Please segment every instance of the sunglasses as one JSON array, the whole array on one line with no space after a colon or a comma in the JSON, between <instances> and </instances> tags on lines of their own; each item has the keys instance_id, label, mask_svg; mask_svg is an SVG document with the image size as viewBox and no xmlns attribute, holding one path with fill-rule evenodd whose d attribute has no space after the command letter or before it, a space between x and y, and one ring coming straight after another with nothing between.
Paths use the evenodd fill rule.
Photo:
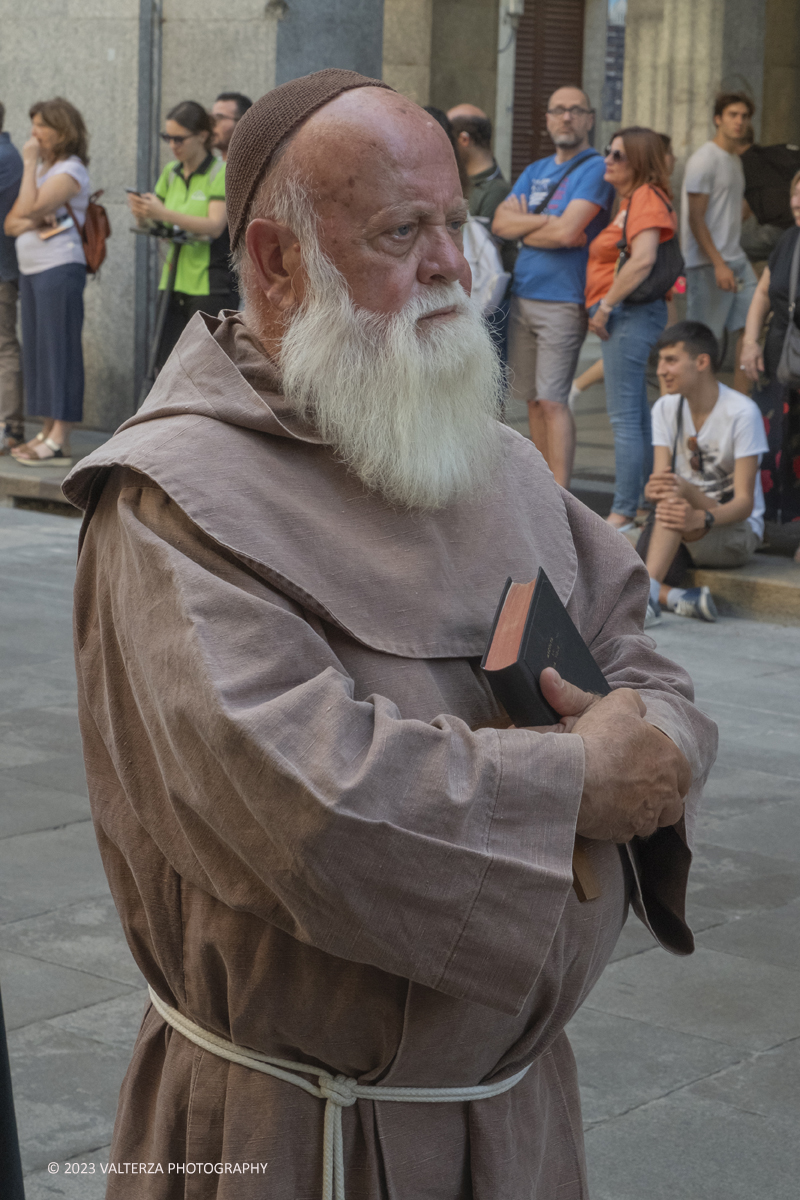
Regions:
<instances>
[{"instance_id":1,"label":"sunglasses","mask_svg":"<svg viewBox=\"0 0 800 1200\"><path fill-rule=\"evenodd\" d=\"M193 135L181 135L177 136L169 135L165 133L160 133L160 139L165 143L170 143L177 146L181 146L185 141L190 139Z\"/></svg>"},{"instance_id":2,"label":"sunglasses","mask_svg":"<svg viewBox=\"0 0 800 1200\"><path fill-rule=\"evenodd\" d=\"M690 465L692 470L698 473L702 474L703 470L703 452L698 443L696 436L692 436L687 439L687 447L690 453Z\"/></svg>"},{"instance_id":3,"label":"sunglasses","mask_svg":"<svg viewBox=\"0 0 800 1200\"><path fill-rule=\"evenodd\" d=\"M620 150L612 149L610 146L605 148L605 156L606 158L610 157L614 162L620 163L628 161L624 153Z\"/></svg>"}]
</instances>

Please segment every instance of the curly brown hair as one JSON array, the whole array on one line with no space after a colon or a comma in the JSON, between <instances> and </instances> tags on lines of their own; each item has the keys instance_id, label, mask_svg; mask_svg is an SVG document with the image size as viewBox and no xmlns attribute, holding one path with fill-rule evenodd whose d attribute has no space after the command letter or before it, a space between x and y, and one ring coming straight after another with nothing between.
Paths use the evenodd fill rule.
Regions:
<instances>
[{"instance_id":1,"label":"curly brown hair","mask_svg":"<svg viewBox=\"0 0 800 1200\"><path fill-rule=\"evenodd\" d=\"M52 99L35 103L29 110L29 116L32 120L35 115L39 115L44 123L60 136L55 148L56 158L61 159L76 155L87 167L89 163L88 150L88 135L84 121L76 107L63 97L57 96Z\"/></svg>"}]
</instances>

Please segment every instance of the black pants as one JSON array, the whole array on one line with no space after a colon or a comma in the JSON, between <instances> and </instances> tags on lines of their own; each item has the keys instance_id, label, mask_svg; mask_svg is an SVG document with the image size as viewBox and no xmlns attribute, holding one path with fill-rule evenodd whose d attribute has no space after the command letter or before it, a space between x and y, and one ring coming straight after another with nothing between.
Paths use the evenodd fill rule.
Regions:
<instances>
[{"instance_id":1,"label":"black pants","mask_svg":"<svg viewBox=\"0 0 800 1200\"><path fill-rule=\"evenodd\" d=\"M187 324L198 311L215 317L221 309L239 308L239 298L237 293L224 293L196 296L178 292L174 292L171 296L157 361L157 368L161 369L174 348Z\"/></svg>"}]
</instances>

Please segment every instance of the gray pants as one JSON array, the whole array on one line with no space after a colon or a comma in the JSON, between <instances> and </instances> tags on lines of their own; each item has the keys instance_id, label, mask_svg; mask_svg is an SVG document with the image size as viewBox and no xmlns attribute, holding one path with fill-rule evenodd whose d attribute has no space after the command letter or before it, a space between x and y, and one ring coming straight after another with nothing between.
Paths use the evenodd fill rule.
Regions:
<instances>
[{"instance_id":1,"label":"gray pants","mask_svg":"<svg viewBox=\"0 0 800 1200\"><path fill-rule=\"evenodd\" d=\"M20 363L20 347L16 332L17 322L18 283L14 281L0 281L0 426L9 423L13 425L21 425L23 420L23 406L22 379Z\"/></svg>"},{"instance_id":2,"label":"gray pants","mask_svg":"<svg viewBox=\"0 0 800 1200\"><path fill-rule=\"evenodd\" d=\"M703 538L685 544L695 566L723 568L741 566L748 562L759 545L760 540L747 521L743 520L729 525L713 526Z\"/></svg>"}]
</instances>

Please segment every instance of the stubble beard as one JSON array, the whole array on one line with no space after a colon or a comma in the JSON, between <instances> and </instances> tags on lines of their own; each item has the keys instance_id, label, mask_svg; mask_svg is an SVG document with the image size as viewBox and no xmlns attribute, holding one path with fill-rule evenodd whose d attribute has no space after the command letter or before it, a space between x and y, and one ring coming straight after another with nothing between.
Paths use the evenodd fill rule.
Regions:
<instances>
[{"instance_id":1,"label":"stubble beard","mask_svg":"<svg viewBox=\"0 0 800 1200\"><path fill-rule=\"evenodd\" d=\"M570 131L554 136L552 140L555 146L559 148L572 148L580 144L583 139L584 134L579 134L575 131Z\"/></svg>"},{"instance_id":2,"label":"stubble beard","mask_svg":"<svg viewBox=\"0 0 800 1200\"><path fill-rule=\"evenodd\" d=\"M480 497L490 488L500 456L503 374L491 337L479 313L459 284L429 285L423 298L412 300L401 312L385 316L354 307L343 277L317 246L304 254L308 283L308 296L289 322L282 341L279 360L285 397L296 413L312 421L325 441L364 484L395 507L436 510L462 499ZM427 327L417 325L421 315L453 306L457 314Z\"/></svg>"}]
</instances>

